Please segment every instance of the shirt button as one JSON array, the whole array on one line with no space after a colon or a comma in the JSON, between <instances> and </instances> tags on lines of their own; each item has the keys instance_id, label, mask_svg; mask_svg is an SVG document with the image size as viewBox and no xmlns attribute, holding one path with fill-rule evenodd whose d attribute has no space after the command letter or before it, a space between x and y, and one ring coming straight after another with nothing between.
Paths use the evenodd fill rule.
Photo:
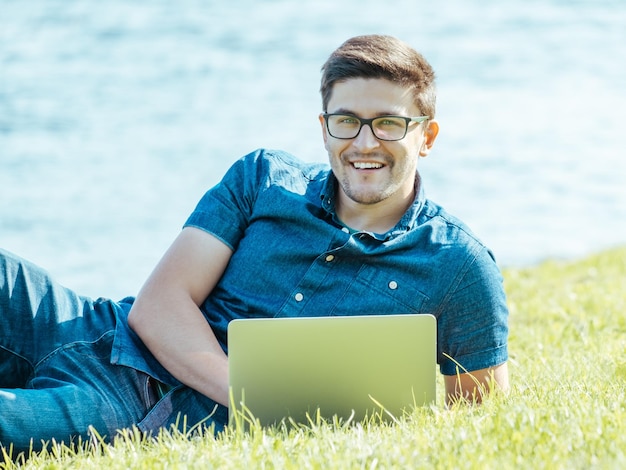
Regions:
<instances>
[{"instance_id":1,"label":"shirt button","mask_svg":"<svg viewBox=\"0 0 626 470\"><path fill-rule=\"evenodd\" d=\"M294 297L297 302L301 302L302 301L304 297L302 293L296 293Z\"/></svg>"},{"instance_id":2,"label":"shirt button","mask_svg":"<svg viewBox=\"0 0 626 470\"><path fill-rule=\"evenodd\" d=\"M327 261L325 262L330 262L334 260L334 255L330 254L328 255L327 255L325 259Z\"/></svg>"},{"instance_id":3,"label":"shirt button","mask_svg":"<svg viewBox=\"0 0 626 470\"><path fill-rule=\"evenodd\" d=\"M392 290L393 290L397 289L398 285L396 281L390 281L388 285L388 287Z\"/></svg>"},{"instance_id":4,"label":"shirt button","mask_svg":"<svg viewBox=\"0 0 626 470\"><path fill-rule=\"evenodd\" d=\"M346 233L349 233L349 229L347 227L343 227L341 230Z\"/></svg>"}]
</instances>

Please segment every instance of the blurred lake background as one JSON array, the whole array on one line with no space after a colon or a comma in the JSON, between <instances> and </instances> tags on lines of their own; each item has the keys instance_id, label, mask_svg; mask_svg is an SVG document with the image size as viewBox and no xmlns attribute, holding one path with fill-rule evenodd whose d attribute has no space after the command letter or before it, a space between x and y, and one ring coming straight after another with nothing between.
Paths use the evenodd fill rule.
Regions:
<instances>
[{"instance_id":1,"label":"blurred lake background","mask_svg":"<svg viewBox=\"0 0 626 470\"><path fill-rule=\"evenodd\" d=\"M326 161L318 120L320 67L330 53L347 38L358 34L381 33L394 35L413 45L432 63L438 75L440 135L432 154L420 162L427 195L467 222L494 251L501 266L526 266L549 258L572 259L626 242L626 4L621 0L451 0L446 2L345 0L341 1L234 0L226 3L195 0L167 1L0 0L0 246L48 268L61 282L86 295L116 297L136 293L205 190L215 184L234 160L258 147L283 148L305 160Z\"/></svg>"}]
</instances>

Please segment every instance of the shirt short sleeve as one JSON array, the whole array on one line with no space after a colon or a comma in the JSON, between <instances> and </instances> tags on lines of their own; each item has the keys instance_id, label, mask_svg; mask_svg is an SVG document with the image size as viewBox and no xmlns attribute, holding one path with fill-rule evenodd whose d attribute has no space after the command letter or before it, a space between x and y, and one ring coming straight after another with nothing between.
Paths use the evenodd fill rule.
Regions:
<instances>
[{"instance_id":1,"label":"shirt short sleeve","mask_svg":"<svg viewBox=\"0 0 626 470\"><path fill-rule=\"evenodd\" d=\"M267 178L266 167L264 163L264 151L258 150L242 158L233 164L219 183L205 193L185 223L183 227L194 227L210 233L222 241L233 250L235 250L249 223L259 188L263 180Z\"/></svg>"},{"instance_id":2,"label":"shirt short sleeve","mask_svg":"<svg viewBox=\"0 0 626 470\"><path fill-rule=\"evenodd\" d=\"M468 260L467 265L458 281L440 307L438 315L438 344L440 371L445 375L469 372L503 364L508 358L508 310L500 272L490 251L483 246L476 256Z\"/></svg>"}]
</instances>

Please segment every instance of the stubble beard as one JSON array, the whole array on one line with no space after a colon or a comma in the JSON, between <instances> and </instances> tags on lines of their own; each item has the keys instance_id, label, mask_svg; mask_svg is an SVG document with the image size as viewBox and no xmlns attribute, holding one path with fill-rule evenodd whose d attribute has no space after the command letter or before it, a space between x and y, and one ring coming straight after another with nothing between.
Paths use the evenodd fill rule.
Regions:
<instances>
[{"instance_id":1,"label":"stubble beard","mask_svg":"<svg viewBox=\"0 0 626 470\"><path fill-rule=\"evenodd\" d=\"M346 173L339 179L339 183L343 191L348 198L357 203L365 205L373 205L381 202L385 200L395 193L400 187L401 183L394 180L394 160L385 154L368 155L369 158L384 164L384 168L375 171L384 171L388 172L388 178L385 184L378 183L375 187L365 188L353 187L350 176ZM339 159L340 163L351 171L353 170L351 162L362 156L358 154L349 154L347 155L341 155ZM370 175L365 178L370 179L376 177L376 175ZM363 186L363 183L358 184Z\"/></svg>"}]
</instances>

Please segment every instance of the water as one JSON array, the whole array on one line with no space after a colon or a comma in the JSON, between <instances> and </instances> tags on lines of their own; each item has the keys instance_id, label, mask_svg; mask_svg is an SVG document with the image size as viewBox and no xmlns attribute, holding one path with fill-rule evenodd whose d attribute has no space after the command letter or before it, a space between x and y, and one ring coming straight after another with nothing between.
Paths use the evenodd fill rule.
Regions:
<instances>
[{"instance_id":1,"label":"water","mask_svg":"<svg viewBox=\"0 0 626 470\"><path fill-rule=\"evenodd\" d=\"M234 2L152 1L0 0L0 245L45 266L64 283L87 295L116 297L135 294L204 191L214 184L235 159L258 147L283 148L306 160L325 161L317 115L320 111L319 68L330 52L349 36L373 32L393 34L415 46L430 60L438 74L440 135L432 154L420 163L429 196L466 221L495 252L501 266L532 264L547 258L575 258L626 242L626 131L626 8L622 1L513 0L509 1L454 0L443 3L402 0L391 3L356 0L303 2L242 0Z\"/></svg>"}]
</instances>

